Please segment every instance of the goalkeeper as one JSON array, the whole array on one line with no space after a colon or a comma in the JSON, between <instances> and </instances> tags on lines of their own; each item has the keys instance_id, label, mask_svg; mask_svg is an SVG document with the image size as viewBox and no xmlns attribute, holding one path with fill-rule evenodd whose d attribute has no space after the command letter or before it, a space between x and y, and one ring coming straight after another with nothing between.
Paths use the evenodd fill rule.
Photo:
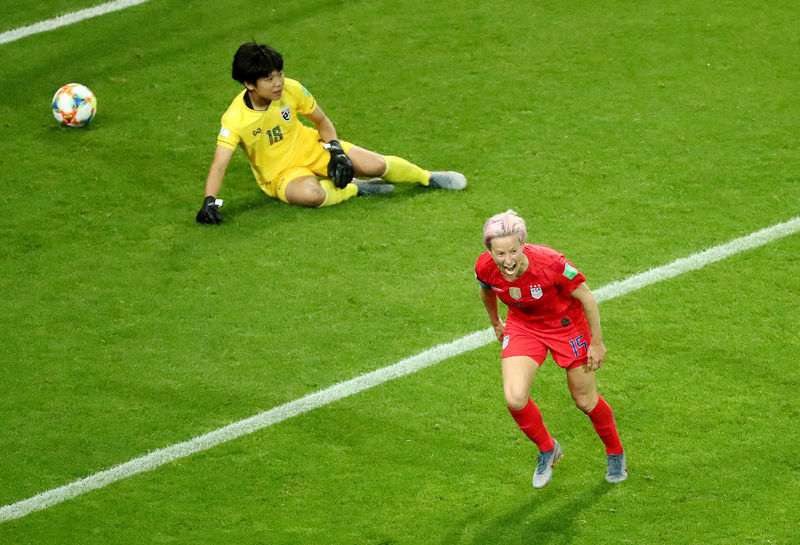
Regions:
<instances>
[{"instance_id":1,"label":"goalkeeper","mask_svg":"<svg viewBox=\"0 0 800 545\"><path fill-rule=\"evenodd\" d=\"M289 204L307 207L319 207L337 204L354 196L387 193L393 189L392 182L409 182L432 188L457 190L466 187L466 179L461 173L449 171L429 172L399 157L382 155L339 140L334 126L311 94L296 80L284 77L282 55L269 46L250 42L240 46L234 56L232 77L244 85L245 89L237 95L222 117L215 153L206 181L204 203L196 217L199 223L216 224L222 222L217 196L234 150L239 146L246 152L257 183L266 194ZM315 128L308 127L299 121L298 114L311 121ZM382 180L362 181L356 177L376 177Z\"/></svg>"}]
</instances>

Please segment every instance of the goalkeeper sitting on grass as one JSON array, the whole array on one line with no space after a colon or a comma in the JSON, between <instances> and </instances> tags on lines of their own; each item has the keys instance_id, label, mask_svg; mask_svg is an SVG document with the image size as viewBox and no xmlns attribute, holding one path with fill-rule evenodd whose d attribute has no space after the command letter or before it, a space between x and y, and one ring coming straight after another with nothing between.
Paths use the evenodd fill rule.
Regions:
<instances>
[{"instance_id":1,"label":"goalkeeper sitting on grass","mask_svg":"<svg viewBox=\"0 0 800 545\"><path fill-rule=\"evenodd\" d=\"M266 194L289 204L310 207L335 205L356 195L370 195L390 192L393 188L390 182L409 182L432 188L462 190L466 185L466 178L460 173L447 171L429 172L399 157L382 155L339 140L334 126L313 97L299 82L284 76L282 55L267 45L245 42L234 55L232 77L244 85L245 89L237 95L223 117L212 164L206 181L204 203L196 218L199 223L216 224L222 222L217 197L228 165L236 147L241 146L246 152L257 183ZM298 119L299 114L314 123L315 129L302 124ZM377 177L383 179L366 182L353 177Z\"/></svg>"}]
</instances>

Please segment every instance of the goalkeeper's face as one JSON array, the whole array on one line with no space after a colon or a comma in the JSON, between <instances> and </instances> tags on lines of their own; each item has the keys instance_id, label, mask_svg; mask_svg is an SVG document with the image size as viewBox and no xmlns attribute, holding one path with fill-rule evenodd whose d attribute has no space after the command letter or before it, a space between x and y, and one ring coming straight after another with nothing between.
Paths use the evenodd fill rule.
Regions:
<instances>
[{"instance_id":1,"label":"goalkeeper's face","mask_svg":"<svg viewBox=\"0 0 800 545\"><path fill-rule=\"evenodd\" d=\"M512 281L517 279L527 270L528 264L528 260L523 251L523 245L518 236L512 234L507 236L495 238L491 240L491 256L506 280Z\"/></svg>"},{"instance_id":2,"label":"goalkeeper's face","mask_svg":"<svg viewBox=\"0 0 800 545\"><path fill-rule=\"evenodd\" d=\"M280 100L284 85L285 78L282 71L275 70L268 77L259 77L254 86L250 83L246 84L249 90L254 93L262 100L268 102Z\"/></svg>"}]
</instances>

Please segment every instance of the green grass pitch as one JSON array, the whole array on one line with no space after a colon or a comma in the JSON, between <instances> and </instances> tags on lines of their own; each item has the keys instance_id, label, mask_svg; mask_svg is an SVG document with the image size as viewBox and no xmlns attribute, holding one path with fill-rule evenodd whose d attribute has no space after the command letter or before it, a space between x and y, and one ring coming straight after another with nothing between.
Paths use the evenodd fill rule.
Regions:
<instances>
[{"instance_id":1,"label":"green grass pitch","mask_svg":"<svg viewBox=\"0 0 800 545\"><path fill-rule=\"evenodd\" d=\"M251 3L152 0L144 4L0 46L0 196L3 202L0 316L0 506L9 505L489 327L472 272L485 217L512 207L528 220L530 240L562 250L596 288L800 215L800 21L792 2L512 2L492 0ZM797 454L800 329L800 236L794 235L601 304L608 359L598 376L600 391L611 404L628 454L630 479L616 487L604 483L605 454L587 418L572 406L562 372L549 360L534 380L533 396L566 453L546 490L530 488L536 448L519 433L503 404L497 345L488 345L241 438L0 525L1 544L266 544L352 543L367 544L792 544L800 533L800 465ZM340 137L379 152L406 157L427 169L459 169L471 182L464 192L437 192L401 185L391 194L313 211L286 206L260 194L241 151L235 155L222 190L224 224L217 229L195 224L221 115L240 86L229 77L231 57L239 43L255 38L284 52L286 74L305 83L337 126ZM73 80L89 86L98 96L98 116L86 130L59 127L48 109L55 89ZM0 33L90 5L92 1L4 5Z\"/></svg>"}]
</instances>

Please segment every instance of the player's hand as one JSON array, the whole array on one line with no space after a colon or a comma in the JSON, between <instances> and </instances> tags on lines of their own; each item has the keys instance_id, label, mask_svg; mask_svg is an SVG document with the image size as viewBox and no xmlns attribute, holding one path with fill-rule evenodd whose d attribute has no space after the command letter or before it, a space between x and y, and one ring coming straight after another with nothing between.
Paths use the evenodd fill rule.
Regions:
<instances>
[{"instance_id":1,"label":"player's hand","mask_svg":"<svg viewBox=\"0 0 800 545\"><path fill-rule=\"evenodd\" d=\"M505 323L501 321L498 323L493 324L494 331L496 336L498 340L502 343L505 327Z\"/></svg>"},{"instance_id":2,"label":"player's hand","mask_svg":"<svg viewBox=\"0 0 800 545\"><path fill-rule=\"evenodd\" d=\"M332 140L322 146L329 151L331 156L328 167L328 177L333 180L336 187L341 189L351 182L354 176L354 167L351 159L347 156L338 140Z\"/></svg>"},{"instance_id":3,"label":"player's hand","mask_svg":"<svg viewBox=\"0 0 800 545\"><path fill-rule=\"evenodd\" d=\"M206 196L204 200L202 208L197 212L196 221L203 224L210 224L217 225L221 223L222 217L219 211L220 206L217 202L216 198L212 196Z\"/></svg>"},{"instance_id":4,"label":"player's hand","mask_svg":"<svg viewBox=\"0 0 800 545\"><path fill-rule=\"evenodd\" d=\"M601 340L599 343L593 342L590 345L587 351L587 367L593 371L599 369L604 361L607 350Z\"/></svg>"}]
</instances>

